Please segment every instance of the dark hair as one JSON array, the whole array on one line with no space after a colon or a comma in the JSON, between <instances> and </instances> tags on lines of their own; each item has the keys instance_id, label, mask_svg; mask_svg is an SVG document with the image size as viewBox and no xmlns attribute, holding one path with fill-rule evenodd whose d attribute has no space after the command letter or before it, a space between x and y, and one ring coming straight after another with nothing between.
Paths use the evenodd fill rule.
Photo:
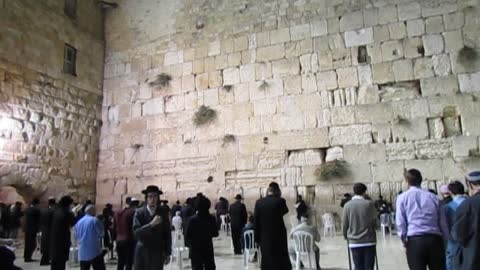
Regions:
<instances>
[{"instance_id":1,"label":"dark hair","mask_svg":"<svg viewBox=\"0 0 480 270\"><path fill-rule=\"evenodd\" d=\"M422 175L417 169L411 169L407 171L404 174L405 179L410 186L420 186L423 180Z\"/></svg>"},{"instance_id":2,"label":"dark hair","mask_svg":"<svg viewBox=\"0 0 480 270\"><path fill-rule=\"evenodd\" d=\"M438 195L437 191L436 191L433 189L428 189L429 192L433 194Z\"/></svg>"},{"instance_id":3,"label":"dark hair","mask_svg":"<svg viewBox=\"0 0 480 270\"><path fill-rule=\"evenodd\" d=\"M131 202L131 197L126 197L125 202L128 206Z\"/></svg>"},{"instance_id":4,"label":"dark hair","mask_svg":"<svg viewBox=\"0 0 480 270\"><path fill-rule=\"evenodd\" d=\"M54 198L52 198L48 200L48 205L51 206L55 205L56 201Z\"/></svg>"},{"instance_id":5,"label":"dark hair","mask_svg":"<svg viewBox=\"0 0 480 270\"><path fill-rule=\"evenodd\" d=\"M249 215L248 218L248 222L255 224L253 223L255 223L254 220L255 222L254 215Z\"/></svg>"},{"instance_id":6,"label":"dark hair","mask_svg":"<svg viewBox=\"0 0 480 270\"><path fill-rule=\"evenodd\" d=\"M198 196L195 203L195 208L198 209L199 212L208 212L211 206L211 203L209 199L204 196Z\"/></svg>"},{"instance_id":7,"label":"dark hair","mask_svg":"<svg viewBox=\"0 0 480 270\"><path fill-rule=\"evenodd\" d=\"M40 202L41 201L37 198L34 198L31 203L33 205L38 205Z\"/></svg>"},{"instance_id":8,"label":"dark hair","mask_svg":"<svg viewBox=\"0 0 480 270\"><path fill-rule=\"evenodd\" d=\"M281 195L281 191L279 186L278 183L274 182L271 182L268 187L268 193L269 191L272 195L276 196L280 196Z\"/></svg>"},{"instance_id":9,"label":"dark hair","mask_svg":"<svg viewBox=\"0 0 480 270\"><path fill-rule=\"evenodd\" d=\"M59 205L62 207L68 207L73 203L73 199L69 196L63 196L59 201Z\"/></svg>"},{"instance_id":10,"label":"dark hair","mask_svg":"<svg viewBox=\"0 0 480 270\"><path fill-rule=\"evenodd\" d=\"M352 194L346 193L342 196L347 197L351 197L351 195Z\"/></svg>"},{"instance_id":11,"label":"dark hair","mask_svg":"<svg viewBox=\"0 0 480 270\"><path fill-rule=\"evenodd\" d=\"M180 204L180 201L178 200L177 199L176 204Z\"/></svg>"},{"instance_id":12,"label":"dark hair","mask_svg":"<svg viewBox=\"0 0 480 270\"><path fill-rule=\"evenodd\" d=\"M454 195L461 195L465 194L465 190L464 185L460 182L458 181L454 181L448 185L448 190Z\"/></svg>"},{"instance_id":13,"label":"dark hair","mask_svg":"<svg viewBox=\"0 0 480 270\"><path fill-rule=\"evenodd\" d=\"M353 187L353 191L355 195L361 195L365 194L366 190L367 192L367 186L362 183L355 183Z\"/></svg>"}]
</instances>

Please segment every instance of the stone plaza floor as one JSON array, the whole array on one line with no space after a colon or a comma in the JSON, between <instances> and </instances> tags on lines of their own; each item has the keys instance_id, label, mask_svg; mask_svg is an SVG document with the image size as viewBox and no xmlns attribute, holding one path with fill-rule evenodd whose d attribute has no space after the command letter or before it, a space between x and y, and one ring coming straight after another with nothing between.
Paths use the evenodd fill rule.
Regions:
<instances>
[{"instance_id":1,"label":"stone plaza floor","mask_svg":"<svg viewBox=\"0 0 480 270\"><path fill-rule=\"evenodd\" d=\"M394 235L390 236L387 234L386 240L379 232L377 248L379 265L379 269L386 270L404 270L408 269L405 254L401 247L401 244L397 236ZM320 244L320 264L323 270L349 270L348 264L346 244L342 237L338 236L334 237L322 237ZM229 238L225 234L221 234L220 237L214 240L216 267L220 270L239 270L244 269L243 262L243 257L238 255L233 255ZM40 267L38 262L28 263L24 263L22 258L23 250L17 249L17 259L16 264L25 270L47 270L51 268L47 266ZM112 270L116 269L116 261L109 261L107 264L107 269ZM185 260L183 269L191 269L189 261ZM249 269L259 269L256 263L249 263ZM67 266L67 269L79 269L79 266L73 267ZM33 259L39 259L39 255L37 251ZM171 269L178 269L177 265L173 264ZM308 263L304 262L306 269L308 268ZM167 265L166 270L171 268Z\"/></svg>"}]
</instances>

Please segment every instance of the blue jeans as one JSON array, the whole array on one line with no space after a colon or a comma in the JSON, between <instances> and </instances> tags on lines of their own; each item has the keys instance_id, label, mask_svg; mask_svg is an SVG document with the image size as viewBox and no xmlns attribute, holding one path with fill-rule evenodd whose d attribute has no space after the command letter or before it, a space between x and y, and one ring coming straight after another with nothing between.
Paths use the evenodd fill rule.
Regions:
<instances>
[{"instance_id":1,"label":"blue jeans","mask_svg":"<svg viewBox=\"0 0 480 270\"><path fill-rule=\"evenodd\" d=\"M355 270L372 270L374 269L376 253L376 247L374 246L366 246L368 247L363 247L351 248L352 256L355 267Z\"/></svg>"},{"instance_id":2,"label":"blue jeans","mask_svg":"<svg viewBox=\"0 0 480 270\"><path fill-rule=\"evenodd\" d=\"M458 244L451 241L448 241L446 251L446 270L454 270L454 259L458 252L458 250L460 247Z\"/></svg>"}]
</instances>

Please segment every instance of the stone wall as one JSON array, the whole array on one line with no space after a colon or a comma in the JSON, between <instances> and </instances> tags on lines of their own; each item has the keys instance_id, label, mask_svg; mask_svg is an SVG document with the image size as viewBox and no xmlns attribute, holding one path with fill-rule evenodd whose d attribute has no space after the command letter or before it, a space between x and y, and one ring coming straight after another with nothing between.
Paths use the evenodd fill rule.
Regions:
<instances>
[{"instance_id":1,"label":"stone wall","mask_svg":"<svg viewBox=\"0 0 480 270\"><path fill-rule=\"evenodd\" d=\"M101 123L101 101L103 70L103 19L102 12L94 0L78 1L77 17L73 20L64 15L64 0L50 0L48 1L0 1L0 186L14 186L27 202L37 195L45 199L51 195L59 196L69 194L79 198L94 198L99 136ZM77 77L63 73L64 46L66 42L77 49Z\"/></svg>"},{"instance_id":2,"label":"stone wall","mask_svg":"<svg viewBox=\"0 0 480 270\"><path fill-rule=\"evenodd\" d=\"M373 198L381 193L390 200L403 188L402 175L405 168L419 168L425 176L425 186L435 188L438 183L462 178L466 171L480 167L479 146L480 124L480 64L478 60L480 39L480 8L476 1L450 0L424 1L391 0L377 1L325 0L213 1L209 0L157 1L118 1L120 7L106 17L106 53L102 126L97 184L97 201L118 203L125 195L138 195L147 184L158 184L169 200L183 199L200 191L214 198L222 195L232 199L235 193L243 193L250 209L270 181L278 181L291 207L297 194L302 194L320 209L338 211L338 203L344 192L351 192L351 182L367 182ZM314 171L326 161L344 159L351 170L351 176L319 182ZM202 105L215 110L218 116L211 124L195 126L192 119ZM160 74L172 77L167 86L157 85ZM478 56L465 62L465 54Z\"/></svg>"}]
</instances>

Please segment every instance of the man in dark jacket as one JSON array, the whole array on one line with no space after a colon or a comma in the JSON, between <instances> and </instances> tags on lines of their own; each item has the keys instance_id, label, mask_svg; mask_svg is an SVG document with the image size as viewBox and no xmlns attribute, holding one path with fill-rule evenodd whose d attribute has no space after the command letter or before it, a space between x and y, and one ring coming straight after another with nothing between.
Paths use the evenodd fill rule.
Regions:
<instances>
[{"instance_id":1,"label":"man in dark jacket","mask_svg":"<svg viewBox=\"0 0 480 270\"><path fill-rule=\"evenodd\" d=\"M242 254L241 243L241 232L247 222L247 213L245 204L242 203L242 196L238 193L235 198L236 201L230 207L230 212L229 210L231 221L232 239L234 250L234 254L238 255Z\"/></svg>"},{"instance_id":2,"label":"man in dark jacket","mask_svg":"<svg viewBox=\"0 0 480 270\"><path fill-rule=\"evenodd\" d=\"M480 184L480 171L475 171L467 174L466 181L471 197L463 201L458 208L456 214L456 220L452 229L452 237L461 247L460 253L456 256L455 269L464 270L474 270L479 269L480 263Z\"/></svg>"},{"instance_id":3,"label":"man in dark jacket","mask_svg":"<svg viewBox=\"0 0 480 270\"><path fill-rule=\"evenodd\" d=\"M14 206L13 207L10 212L9 223L10 234L9 238L16 239L18 235L18 231L21 226L21 218L22 218L24 214L22 210L22 203L20 202L15 202Z\"/></svg>"},{"instance_id":4,"label":"man in dark jacket","mask_svg":"<svg viewBox=\"0 0 480 270\"><path fill-rule=\"evenodd\" d=\"M71 236L70 229L74 224L75 218L73 214L70 209L70 207L73 203L73 199L69 196L64 196L59 201L58 205L53 214L51 230L50 245L51 266L51 270L65 270L67 260L68 260L71 243Z\"/></svg>"},{"instance_id":5,"label":"man in dark jacket","mask_svg":"<svg viewBox=\"0 0 480 270\"><path fill-rule=\"evenodd\" d=\"M114 219L114 229L116 233L116 237L118 261L117 270L131 270L133 265L134 252L135 246L135 241L132 229L134 215L138 204L138 200L129 198L128 203L126 201L127 207L120 211L115 214Z\"/></svg>"},{"instance_id":6,"label":"man in dark jacket","mask_svg":"<svg viewBox=\"0 0 480 270\"><path fill-rule=\"evenodd\" d=\"M211 203L209 199L203 196L196 198L196 205L195 207L199 212L191 218L187 229L186 236L188 238L191 245L191 257L192 270L214 270L216 269L214 257L214 252L212 238L219 236L215 218L209 212L209 208L211 207Z\"/></svg>"},{"instance_id":7,"label":"man in dark jacket","mask_svg":"<svg viewBox=\"0 0 480 270\"><path fill-rule=\"evenodd\" d=\"M261 199L256 202L255 208L256 236L258 237L261 251L261 270L291 270L292 268L289 257L287 241L287 234L284 222L283 217L288 211L285 200L281 196L281 192L279 186L276 182L271 182L267 190L267 197Z\"/></svg>"},{"instance_id":8,"label":"man in dark jacket","mask_svg":"<svg viewBox=\"0 0 480 270\"><path fill-rule=\"evenodd\" d=\"M134 270L163 270L164 266L170 262L171 248L172 243L171 234L171 226L169 221L169 217L159 205L160 197L163 193L157 186L151 185L141 192L145 195L146 205L136 210L133 222L133 230L137 240L135 252L134 265Z\"/></svg>"},{"instance_id":9,"label":"man in dark jacket","mask_svg":"<svg viewBox=\"0 0 480 270\"><path fill-rule=\"evenodd\" d=\"M39 204L39 199L35 197L32 201L30 206L25 210L24 215L25 215L24 230L25 234L24 259L25 262L33 262L32 255L35 250L37 245L36 236L40 228L40 222L41 212L38 206Z\"/></svg>"},{"instance_id":10,"label":"man in dark jacket","mask_svg":"<svg viewBox=\"0 0 480 270\"><path fill-rule=\"evenodd\" d=\"M40 225L40 229L42 234L41 237L41 246L40 250L42 255L40 265L50 265L50 243L51 227L53 216L55 204L56 202L54 198L50 198L48 201L48 207L42 210L41 214Z\"/></svg>"},{"instance_id":11,"label":"man in dark jacket","mask_svg":"<svg viewBox=\"0 0 480 270\"><path fill-rule=\"evenodd\" d=\"M308 207L303 198L300 194L298 197L298 199L296 205L297 219L300 223L301 219L301 217L306 216L308 211Z\"/></svg>"},{"instance_id":12,"label":"man in dark jacket","mask_svg":"<svg viewBox=\"0 0 480 270\"><path fill-rule=\"evenodd\" d=\"M187 238L185 237L190 218L195 214L194 208L192 204L192 200L191 198L187 198L187 199L184 206L181 208L182 226L184 237L185 246L189 247L190 245Z\"/></svg>"}]
</instances>

